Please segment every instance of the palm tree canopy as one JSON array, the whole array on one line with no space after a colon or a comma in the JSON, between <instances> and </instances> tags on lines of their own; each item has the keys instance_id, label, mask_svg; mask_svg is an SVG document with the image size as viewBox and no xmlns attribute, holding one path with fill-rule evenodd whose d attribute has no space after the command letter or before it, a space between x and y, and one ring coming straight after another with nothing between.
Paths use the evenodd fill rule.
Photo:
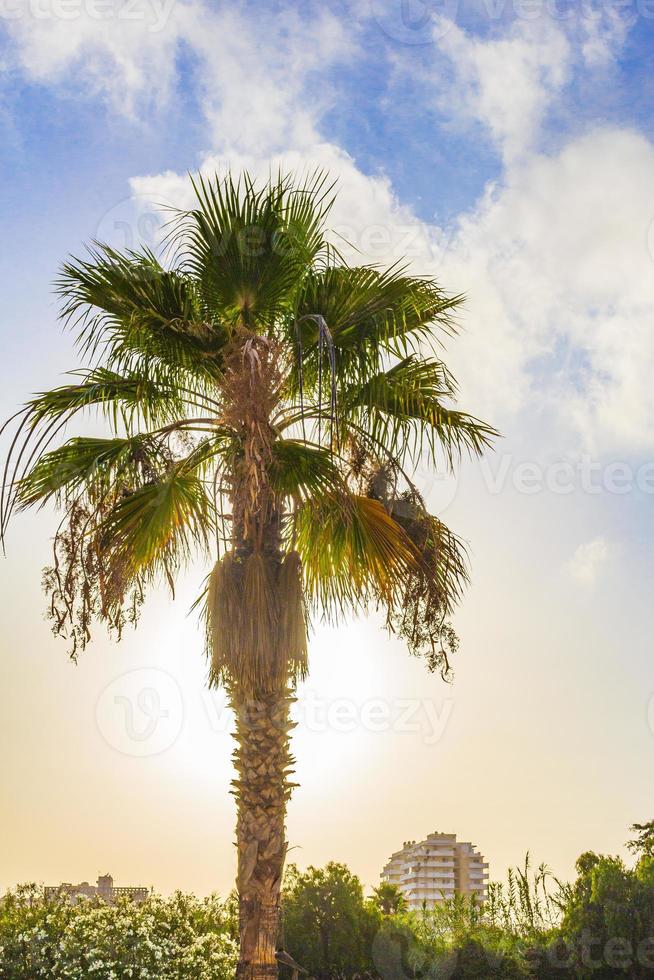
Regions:
<instances>
[{"instance_id":1,"label":"palm tree canopy","mask_svg":"<svg viewBox=\"0 0 654 980\"><path fill-rule=\"evenodd\" d=\"M71 640L73 657L89 642L93 620L102 619L116 632L136 617L147 587L162 579L173 589L177 573L193 556L231 553L237 527L243 540L253 540L265 481L268 505L278 516L279 547L298 558L304 594L317 612L333 619L371 605L384 608L389 628L406 639L413 653L425 654L432 668L445 669L456 639L448 620L467 577L465 551L456 536L427 510L410 474L422 453L436 466L453 467L462 452L478 455L496 434L490 426L454 408L457 384L439 356L443 339L456 332L453 315L462 297L446 295L435 281L410 275L402 268L349 267L330 242L326 226L334 189L322 172L300 180L282 175L260 186L248 176L194 180L195 206L172 220L165 260L146 250L121 253L96 242L85 258L67 261L57 282L64 321L74 329L83 366L64 385L34 396L12 420L16 428L4 473L0 520L2 534L13 511L54 502L64 513L54 541L54 560L44 579L55 630ZM62 437L70 422L88 410L101 416L106 437ZM248 441L255 429L259 437L256 453ZM255 413L243 411L244 398Z\"/></svg>"},{"instance_id":2,"label":"palm tree canopy","mask_svg":"<svg viewBox=\"0 0 654 980\"><path fill-rule=\"evenodd\" d=\"M402 892L398 886L384 880L380 885L373 889L373 893L372 900L385 915L393 915L407 910L407 902Z\"/></svg>"}]
</instances>

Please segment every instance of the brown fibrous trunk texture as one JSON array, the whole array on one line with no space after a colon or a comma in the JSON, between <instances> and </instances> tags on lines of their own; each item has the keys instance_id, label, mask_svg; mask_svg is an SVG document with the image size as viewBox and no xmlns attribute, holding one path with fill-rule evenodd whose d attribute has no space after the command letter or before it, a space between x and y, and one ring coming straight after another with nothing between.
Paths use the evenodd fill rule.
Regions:
<instances>
[{"instance_id":1,"label":"brown fibrous trunk texture","mask_svg":"<svg viewBox=\"0 0 654 980\"><path fill-rule=\"evenodd\" d=\"M237 972L238 980L264 980L278 975L276 958L279 924L281 885L287 846L285 838L285 811L292 788L289 778L293 761L290 753L289 740L292 724L289 713L292 696L284 690L259 696L255 701L240 702L233 694L232 699L236 715L236 749L234 759L237 776L234 786L238 806L237 829L240 956Z\"/></svg>"},{"instance_id":2,"label":"brown fibrous trunk texture","mask_svg":"<svg viewBox=\"0 0 654 980\"><path fill-rule=\"evenodd\" d=\"M233 785L237 803L237 831L240 955L237 971L238 980L269 980L278 976L276 955L279 925L281 887L286 853L285 814L291 791L290 710L294 680L303 673L306 663L306 633L299 558L283 554L281 538L282 507L269 482L276 434L271 422L280 394L283 375L282 352L273 339L240 328L226 360L223 383L224 405L223 421L238 435L240 444L229 487L232 509L232 550L216 565L209 590L210 628L213 635L213 677L226 681L236 718L234 763L237 775Z\"/></svg>"}]
</instances>

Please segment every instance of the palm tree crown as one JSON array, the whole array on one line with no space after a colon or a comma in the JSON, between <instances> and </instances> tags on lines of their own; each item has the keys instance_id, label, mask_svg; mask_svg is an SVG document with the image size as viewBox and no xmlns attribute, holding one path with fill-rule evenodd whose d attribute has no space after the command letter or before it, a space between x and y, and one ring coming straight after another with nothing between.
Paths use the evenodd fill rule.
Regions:
<instances>
[{"instance_id":1,"label":"palm tree crown","mask_svg":"<svg viewBox=\"0 0 654 980\"><path fill-rule=\"evenodd\" d=\"M74 656L88 643L96 616L118 631L136 617L147 586L161 578L173 588L177 571L195 552L232 551L237 526L257 551L264 513L272 515L283 551L299 556L304 595L329 618L376 603L386 609L387 623L434 666L447 667L447 652L456 641L447 620L467 575L464 553L455 535L427 511L407 472L424 449L450 467L462 449L478 454L494 435L491 427L449 406L456 393L456 382L436 353L442 336L455 332L451 315L462 299L445 295L436 283L395 269L350 268L329 242L324 228L333 192L324 175L316 174L299 184L283 176L260 188L248 177L194 181L196 207L175 217L169 239L171 261L164 265L149 251L120 253L96 244L86 259L67 262L58 281L65 321L75 327L80 351L88 364L65 385L34 397L23 409L5 476L1 518L3 533L12 511L55 500L64 513L55 541L54 562L44 577L55 631L69 636ZM108 438L76 437L50 448L74 415L97 408L113 431ZM229 649L215 651L214 681L232 666ZM242 668L256 675L255 663Z\"/></svg>"}]
</instances>

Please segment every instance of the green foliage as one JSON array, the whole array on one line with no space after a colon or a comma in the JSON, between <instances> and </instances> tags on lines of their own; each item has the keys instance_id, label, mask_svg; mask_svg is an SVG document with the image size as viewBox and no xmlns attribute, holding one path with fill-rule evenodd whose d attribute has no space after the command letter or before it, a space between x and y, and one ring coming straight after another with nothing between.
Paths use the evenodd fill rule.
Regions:
<instances>
[{"instance_id":1,"label":"green foliage","mask_svg":"<svg viewBox=\"0 0 654 980\"><path fill-rule=\"evenodd\" d=\"M394 886L382 883L369 900L364 898L360 881L343 865L331 863L321 869L311 867L303 874L291 865L286 876L283 903L283 943L297 961L317 978L347 980L364 977L386 980L430 980L475 977L520 978L529 976L524 940L489 922L478 902L461 897L447 901L435 908L412 912L406 910L404 899Z\"/></svg>"},{"instance_id":2,"label":"green foliage","mask_svg":"<svg viewBox=\"0 0 654 980\"><path fill-rule=\"evenodd\" d=\"M121 485L126 489L139 485L166 471L171 459L162 446L148 436L137 435L126 438L101 439L93 437L73 438L57 449L43 454L18 486L17 501L20 509L45 503L53 497L61 499L65 493L73 495L83 488L92 496L100 498L110 492L113 486Z\"/></svg>"},{"instance_id":3,"label":"green foliage","mask_svg":"<svg viewBox=\"0 0 654 980\"><path fill-rule=\"evenodd\" d=\"M644 824L635 823L630 827L630 831L637 835L628 841L626 846L637 856L654 857L654 819Z\"/></svg>"},{"instance_id":4,"label":"green foliage","mask_svg":"<svg viewBox=\"0 0 654 980\"><path fill-rule=\"evenodd\" d=\"M46 901L37 886L23 886L0 900L0 975L7 980L88 980L91 976L97 980L231 980L235 973L237 946L234 937L233 906L214 897L201 901L178 892L168 899L153 897L140 905L121 898L114 907L99 900L82 900L74 904L63 901Z\"/></svg>"},{"instance_id":5,"label":"green foliage","mask_svg":"<svg viewBox=\"0 0 654 980\"><path fill-rule=\"evenodd\" d=\"M258 188L247 174L236 180L209 180L199 176L193 183L198 206L186 214L171 236L182 268L198 286L207 310L220 313L222 322L233 325L243 318L248 327L267 326L282 313L291 311L297 294L309 270L329 256L323 222L332 205L332 188L323 172L316 171L296 187L290 177L280 175L266 186Z\"/></svg>"},{"instance_id":6,"label":"green foliage","mask_svg":"<svg viewBox=\"0 0 654 980\"><path fill-rule=\"evenodd\" d=\"M32 423L69 417L76 412L91 407L97 407L115 424L121 419L127 426L137 412L146 421L170 421L181 409L181 402L177 396L176 385L169 372L160 371L158 377L124 369L122 373L98 367L92 370L72 372L71 377L81 377L81 381L62 386L37 395L29 404Z\"/></svg>"},{"instance_id":7,"label":"green foliage","mask_svg":"<svg viewBox=\"0 0 654 980\"><path fill-rule=\"evenodd\" d=\"M405 961L416 976L443 977L522 977L529 976L523 954L523 944L513 935L493 924L475 899L458 896L431 909L408 913L402 917L406 935L411 937L406 947Z\"/></svg>"},{"instance_id":8,"label":"green foliage","mask_svg":"<svg viewBox=\"0 0 654 980\"><path fill-rule=\"evenodd\" d=\"M507 933L528 941L539 938L547 934L556 927L567 896L567 888L553 877L543 863L534 870L528 853L522 867L508 869L506 883L490 883L488 891L488 897L484 912L487 919L493 926L501 928Z\"/></svg>"},{"instance_id":9,"label":"green foliage","mask_svg":"<svg viewBox=\"0 0 654 980\"><path fill-rule=\"evenodd\" d=\"M300 875L294 868L289 881L290 928L286 930L287 948L318 977L354 978L358 973L383 980L454 980L461 978L531 978L537 980L611 980L654 977L654 860L644 853L631 870L619 859L586 852L577 861L577 878L571 885L560 883L543 865L532 867L528 854L523 865L509 870L505 883L491 883L487 900L482 906L474 899L459 896L430 909L407 911L395 906L396 891L391 886L381 885L370 900L363 899L359 884L342 866L332 865ZM318 936L321 922L328 930L335 949L350 947L356 955L342 966L342 959L335 959L330 974ZM371 946L367 946L370 923L365 920L365 910L374 907L377 915Z\"/></svg>"},{"instance_id":10,"label":"green foliage","mask_svg":"<svg viewBox=\"0 0 654 980\"><path fill-rule=\"evenodd\" d=\"M317 977L348 976L374 970L373 953L374 938L381 924L382 916L377 906L365 900L361 883L344 865L331 862L322 869L311 867L303 874L293 865L289 866L285 878L282 911L283 943L297 961Z\"/></svg>"},{"instance_id":11,"label":"green foliage","mask_svg":"<svg viewBox=\"0 0 654 980\"><path fill-rule=\"evenodd\" d=\"M433 456L440 447L448 464L451 468L463 449L474 455L480 454L490 443L495 431L478 420L445 406L442 400L455 398L456 392L455 383L442 362L412 354L345 392L344 399L347 414L368 432L377 442L398 447L399 459L407 456L414 461L426 444Z\"/></svg>"},{"instance_id":12,"label":"green foliage","mask_svg":"<svg viewBox=\"0 0 654 980\"><path fill-rule=\"evenodd\" d=\"M511 869L504 884L492 883L485 904L461 895L429 909L409 911L395 886L383 883L366 899L360 880L344 865L335 863L301 872L292 864L285 876L279 945L318 980L545 980L644 980L654 975L654 859L644 854L631 869L621 859L586 852L577 861L577 879L568 886L551 877L545 866L532 867L528 856L521 867ZM0 899L0 977L10 980L87 980L90 976L103 980L223 980L234 975L238 928L238 900L234 893L223 903L214 897L202 901L178 893L167 899L153 897L141 906L124 899L110 907L99 901L47 902L36 886L24 886ZM287 968L281 968L282 980L292 977Z\"/></svg>"},{"instance_id":13,"label":"green foliage","mask_svg":"<svg viewBox=\"0 0 654 980\"><path fill-rule=\"evenodd\" d=\"M383 914L389 916L397 913L406 911L406 900L400 889L395 885L388 882L383 882L373 890L372 900Z\"/></svg>"},{"instance_id":14,"label":"green foliage","mask_svg":"<svg viewBox=\"0 0 654 980\"><path fill-rule=\"evenodd\" d=\"M654 859L644 854L633 869L628 869L620 858L600 855L589 852L580 857L577 863L578 877L571 889L562 922L561 936L567 947L569 960L579 978L648 977L654 976Z\"/></svg>"},{"instance_id":15,"label":"green foliage","mask_svg":"<svg viewBox=\"0 0 654 980\"><path fill-rule=\"evenodd\" d=\"M336 616L344 609L359 609L376 596L383 596L391 605L395 594L410 569L418 566L419 556L401 526L391 516L381 502L363 495L347 494L324 494L298 507L295 518L296 547L303 561L309 595L316 600L330 616Z\"/></svg>"},{"instance_id":16,"label":"green foliage","mask_svg":"<svg viewBox=\"0 0 654 980\"><path fill-rule=\"evenodd\" d=\"M336 492L343 492L345 488L342 475L331 451L319 446L291 439L280 439L273 443L270 476L271 485L274 491L282 496L292 498L298 503L305 500Z\"/></svg>"}]
</instances>

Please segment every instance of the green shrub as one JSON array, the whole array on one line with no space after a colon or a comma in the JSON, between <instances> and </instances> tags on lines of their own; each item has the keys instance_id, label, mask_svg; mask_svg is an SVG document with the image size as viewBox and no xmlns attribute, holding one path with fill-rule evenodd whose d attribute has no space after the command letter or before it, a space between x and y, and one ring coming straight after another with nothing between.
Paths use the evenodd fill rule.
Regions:
<instances>
[{"instance_id":1,"label":"green shrub","mask_svg":"<svg viewBox=\"0 0 654 980\"><path fill-rule=\"evenodd\" d=\"M5 896L0 903L0 976L5 980L90 980L232 980L235 972L237 949L233 936L234 925L231 909L215 898L200 900L178 893L167 899L153 897L139 905L125 898L109 906L99 900L82 900L73 904L63 900L47 901L37 886L23 886Z\"/></svg>"}]
</instances>

